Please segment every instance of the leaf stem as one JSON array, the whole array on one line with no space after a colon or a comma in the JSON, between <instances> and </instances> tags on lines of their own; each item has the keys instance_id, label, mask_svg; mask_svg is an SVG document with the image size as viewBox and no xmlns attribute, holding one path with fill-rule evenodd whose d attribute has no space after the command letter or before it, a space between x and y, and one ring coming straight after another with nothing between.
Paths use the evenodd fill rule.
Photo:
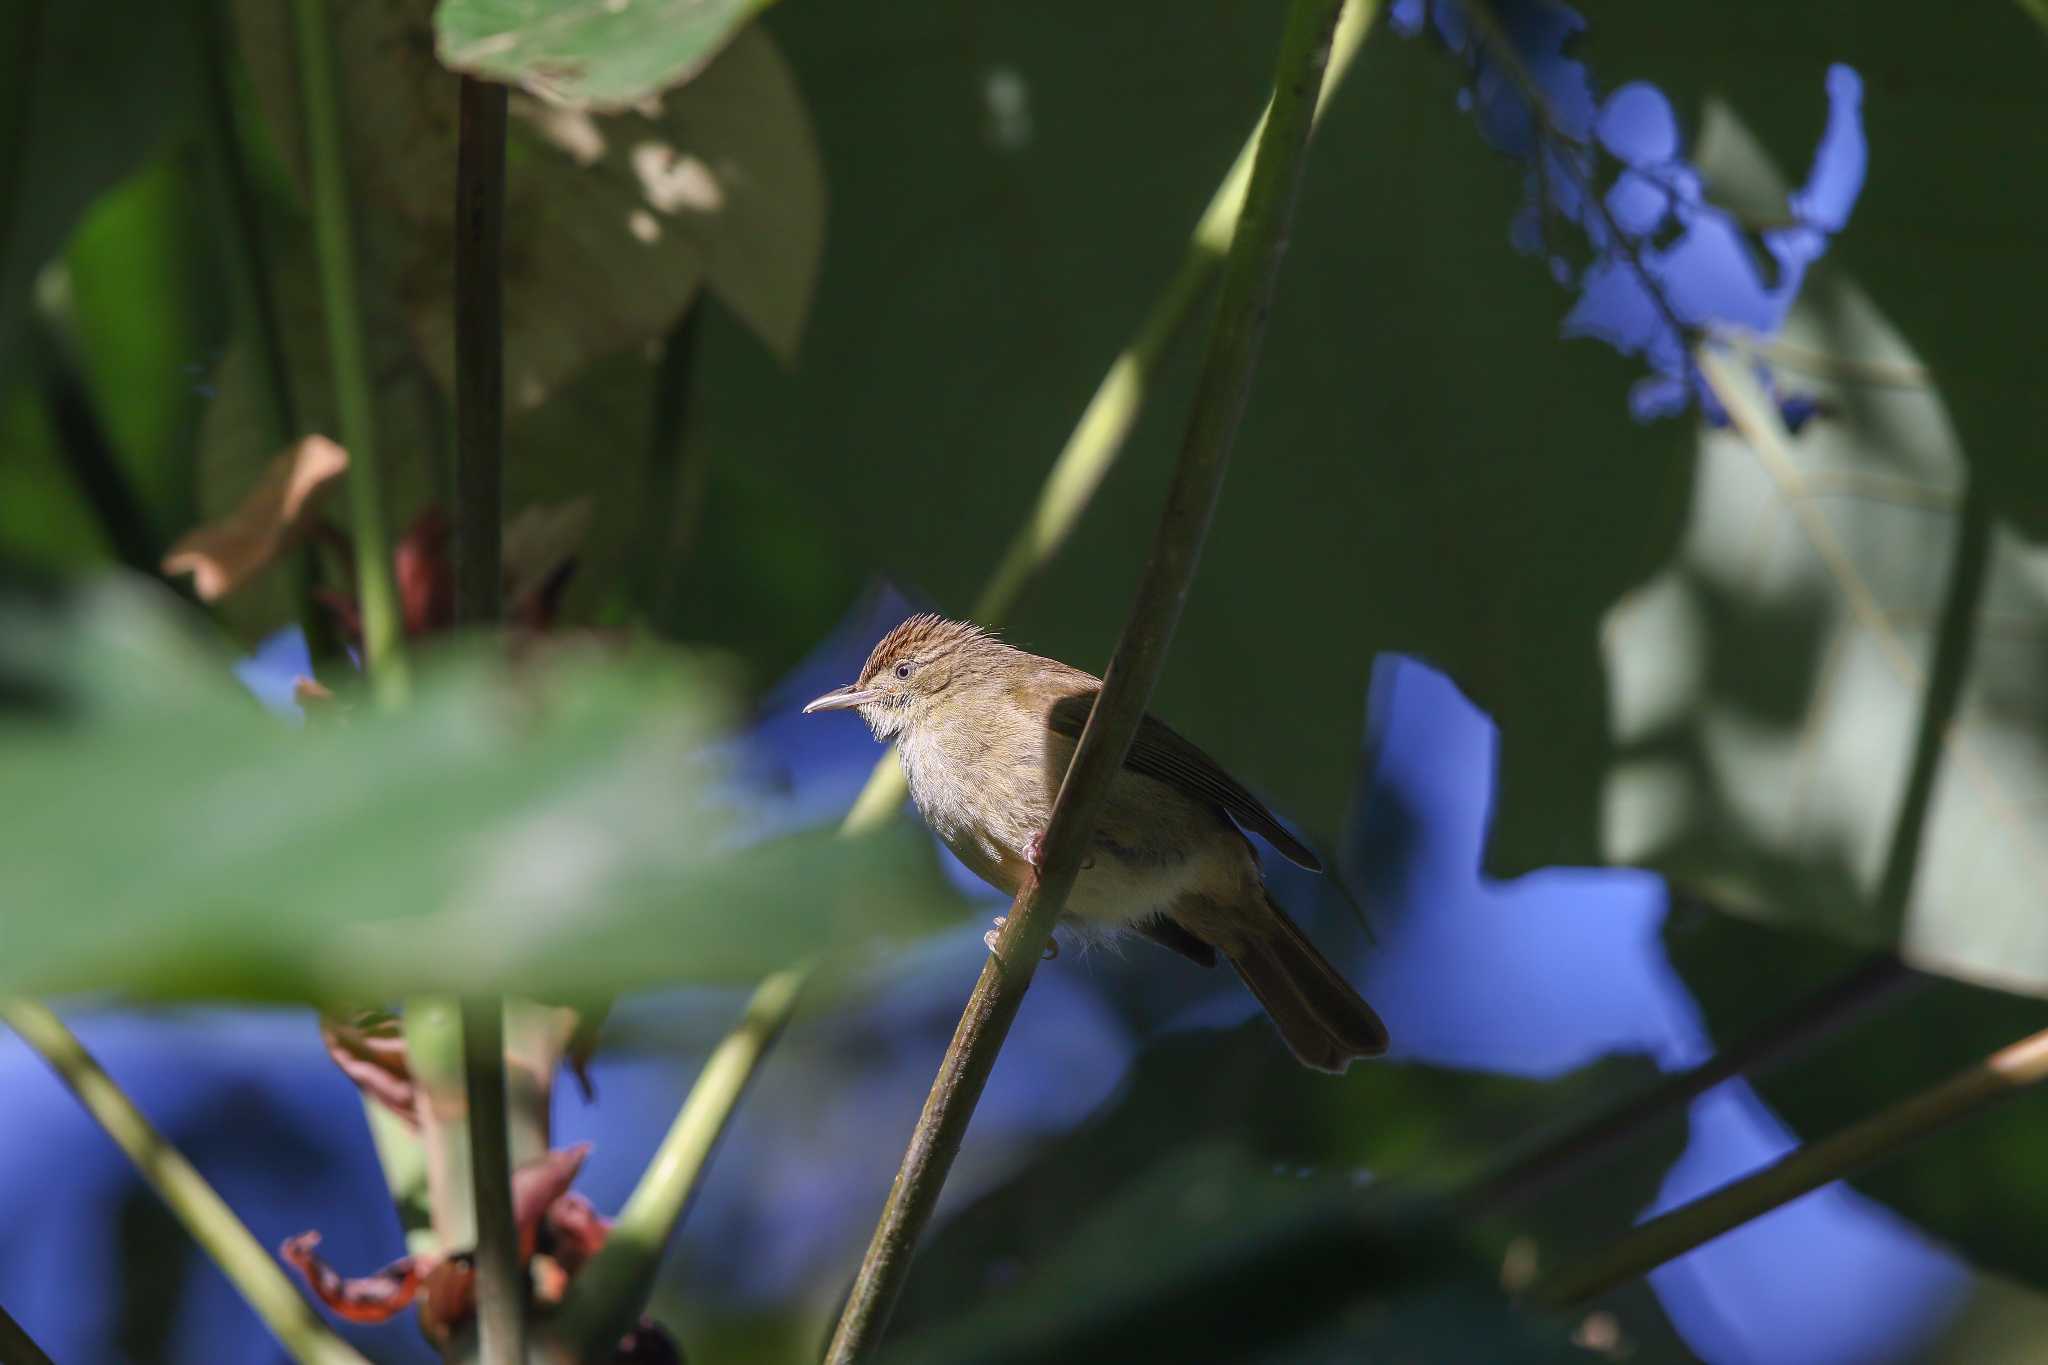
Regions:
<instances>
[{"instance_id":1,"label":"leaf stem","mask_svg":"<svg viewBox=\"0 0 2048 1365\"><path fill-rule=\"evenodd\" d=\"M465 1001L462 1006L463 1066L467 1097L472 1199L477 1233L475 1257L480 1358L484 1365L523 1365L525 1359L526 1280L512 1200L512 1178L509 1150L502 1000L491 998Z\"/></svg>"},{"instance_id":2,"label":"leaf stem","mask_svg":"<svg viewBox=\"0 0 2048 1365\"><path fill-rule=\"evenodd\" d=\"M1698 1065L1666 1077L1650 1089L1518 1157L1456 1196L1451 1206L1458 1217L1491 1214L1539 1194L1584 1169L1661 1120L1678 1115L1693 1100L1727 1079L1763 1074L1807 1052L1812 1047L1892 1005L1928 981L1890 955L1879 957L1786 1010L1762 1027Z\"/></svg>"},{"instance_id":3,"label":"leaf stem","mask_svg":"<svg viewBox=\"0 0 2048 1365\"><path fill-rule=\"evenodd\" d=\"M2011 1045L1941 1083L1821 1141L1804 1146L1767 1167L1642 1224L1606 1248L1537 1282L1528 1295L1535 1304L1552 1309L1574 1305L1610 1290L1804 1194L1870 1166L1948 1124L1981 1111L2048 1078L2048 1030Z\"/></svg>"},{"instance_id":4,"label":"leaf stem","mask_svg":"<svg viewBox=\"0 0 2048 1365\"><path fill-rule=\"evenodd\" d=\"M388 706L403 701L409 688L375 444L374 413L358 287L334 58L327 0L293 0L297 32L301 94L312 190L315 239L342 440L351 460L348 478L365 670L379 702Z\"/></svg>"},{"instance_id":5,"label":"leaf stem","mask_svg":"<svg viewBox=\"0 0 2048 1365\"><path fill-rule=\"evenodd\" d=\"M138 1172L238 1290L294 1359L306 1365L368 1365L358 1353L320 1321L277 1264L188 1160L160 1134L57 1016L39 1003L18 999L0 1002L0 1017L43 1058L136 1167Z\"/></svg>"},{"instance_id":6,"label":"leaf stem","mask_svg":"<svg viewBox=\"0 0 2048 1365\"><path fill-rule=\"evenodd\" d=\"M556 1317L555 1337L569 1347L574 1359L598 1359L632 1327L648 1299L669 1237L700 1184L707 1162L748 1084L790 1018L810 970L805 966L770 974L753 993L740 1022L710 1056L679 1113L614 1224L602 1249L576 1278Z\"/></svg>"},{"instance_id":7,"label":"leaf stem","mask_svg":"<svg viewBox=\"0 0 2048 1365\"><path fill-rule=\"evenodd\" d=\"M500 622L502 577L503 337L502 299L507 93L502 86L460 76L454 255L456 438L454 513L454 618L457 626L490 631ZM466 1000L461 1004L462 1063L467 1105L480 1356L485 1365L522 1365L526 1358L527 1279L513 1204L503 1002L494 997Z\"/></svg>"},{"instance_id":8,"label":"leaf stem","mask_svg":"<svg viewBox=\"0 0 2048 1365\"><path fill-rule=\"evenodd\" d=\"M1137 729L1174 632L1220 492L1264 332L1341 0L1294 0L1288 10L1269 113L1260 133L1240 222L1223 269L1221 296L1181 453L1133 606L1050 816L1042 870L1019 893L947 1051L826 1354L828 1365L871 1358L878 1350L921 1231L929 1218L988 1077L1080 867L1112 780Z\"/></svg>"}]
</instances>

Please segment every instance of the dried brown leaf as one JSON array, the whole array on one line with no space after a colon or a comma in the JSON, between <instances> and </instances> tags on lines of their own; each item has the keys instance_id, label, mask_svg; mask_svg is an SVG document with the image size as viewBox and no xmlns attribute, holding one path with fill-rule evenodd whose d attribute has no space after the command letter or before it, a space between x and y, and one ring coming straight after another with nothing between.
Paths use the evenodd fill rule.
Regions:
<instances>
[{"instance_id":1,"label":"dried brown leaf","mask_svg":"<svg viewBox=\"0 0 2048 1365\"><path fill-rule=\"evenodd\" d=\"M341 446L325 437L313 434L272 459L257 482L228 515L187 532L167 553L161 566L166 575L191 573L198 597L207 602L218 600L248 583L302 536L326 489L348 469L348 456Z\"/></svg>"}]
</instances>

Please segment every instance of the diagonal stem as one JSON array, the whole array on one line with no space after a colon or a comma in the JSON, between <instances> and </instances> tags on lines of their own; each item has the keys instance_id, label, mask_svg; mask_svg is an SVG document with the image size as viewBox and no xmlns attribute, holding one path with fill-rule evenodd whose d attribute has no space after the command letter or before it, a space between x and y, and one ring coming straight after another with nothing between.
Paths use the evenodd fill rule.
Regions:
<instances>
[{"instance_id":1,"label":"diagonal stem","mask_svg":"<svg viewBox=\"0 0 2048 1365\"><path fill-rule=\"evenodd\" d=\"M302 1298L273 1259L202 1176L147 1119L55 1014L36 1002L19 999L0 1002L0 1017L52 1068L90 1114L136 1166L138 1172L235 1287L288 1352L300 1365L367 1365L362 1356L329 1329Z\"/></svg>"},{"instance_id":2,"label":"diagonal stem","mask_svg":"<svg viewBox=\"0 0 2048 1365\"><path fill-rule=\"evenodd\" d=\"M947 1051L828 1350L828 1365L870 1358L877 1352L914 1252L1051 931L1075 880L1102 807L1160 673L1216 505L1260 348L1341 0L1295 0L1289 8L1268 116L1259 138L1242 218L1224 268L1222 292L1181 454L1133 606L1050 816L1041 873L1020 891Z\"/></svg>"},{"instance_id":3,"label":"diagonal stem","mask_svg":"<svg viewBox=\"0 0 2048 1365\"><path fill-rule=\"evenodd\" d=\"M1952 1122L1980 1112L2048 1078L2048 1030L2011 1045L1941 1083L1818 1142L1799 1148L1775 1163L1645 1223L1607 1247L1538 1281L1528 1294L1533 1303L1552 1309L1575 1305L1617 1287L1804 1194L1877 1163Z\"/></svg>"},{"instance_id":4,"label":"diagonal stem","mask_svg":"<svg viewBox=\"0 0 2048 1365\"><path fill-rule=\"evenodd\" d=\"M27 1332L4 1308L0 1306L0 1365L55 1365L51 1359Z\"/></svg>"}]
</instances>

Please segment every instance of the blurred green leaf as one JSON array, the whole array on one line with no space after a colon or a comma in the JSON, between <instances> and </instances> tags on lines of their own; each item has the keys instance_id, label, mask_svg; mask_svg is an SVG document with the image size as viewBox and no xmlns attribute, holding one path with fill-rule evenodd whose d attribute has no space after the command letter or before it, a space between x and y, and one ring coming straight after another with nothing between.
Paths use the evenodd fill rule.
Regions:
<instances>
[{"instance_id":1,"label":"blurred green leaf","mask_svg":"<svg viewBox=\"0 0 2048 1365\"><path fill-rule=\"evenodd\" d=\"M1902 1003L1808 1056L1755 1081L1778 1114L1805 1139L1821 1138L2048 1026L2048 1003L1934 978ZM1854 1185L1957 1249L1974 1265L2048 1286L2048 1255L2037 1232L2048 1215L2040 1135L2048 1116L2048 1094L2035 1090L1960 1124L1854 1179ZM1666 929L1666 947L1703 1008L1715 1041L1727 1045L1767 1023L1778 1002L1809 993L1860 965L1856 954L1826 937L1774 929L1702 912L1671 917Z\"/></svg>"},{"instance_id":2,"label":"blurred green leaf","mask_svg":"<svg viewBox=\"0 0 2048 1365\"><path fill-rule=\"evenodd\" d=\"M807 114L790 69L765 33L743 31L699 77L649 111L599 115L514 98L508 146L504 298L506 398L514 413L531 408L598 359L657 340L706 285L784 360L797 352L822 245L825 186ZM427 0L334 9L350 164L364 247L406 322L412 341L445 390L451 382L453 198L448 186L455 155L457 84L432 56L432 11ZM239 29L257 94L289 164L301 165L289 14L264 0L241 0Z\"/></svg>"},{"instance_id":3,"label":"blurred green leaf","mask_svg":"<svg viewBox=\"0 0 2048 1365\"><path fill-rule=\"evenodd\" d=\"M554 103L570 107L617 110L655 96L692 78L768 0L440 0L434 15L439 57L446 66L464 73L519 86Z\"/></svg>"},{"instance_id":4,"label":"blurred green leaf","mask_svg":"<svg viewBox=\"0 0 2048 1365\"><path fill-rule=\"evenodd\" d=\"M138 995L373 1000L426 992L503 991L553 997L679 981L746 981L786 962L948 922L957 912L922 833L904 823L867 840L808 835L738 845L714 752L728 714L718 668L646 642L621 652L573 649L508 668L496 651L435 658L415 703L395 713L325 708L300 732L265 714L227 678L226 661L192 637L160 591L119 579L76 590L71 612L8 601L0 628L0 695L28 703L0 719L0 801L11 814L0 834L0 859L9 867L8 950L0 967L0 993L112 990Z\"/></svg>"}]
</instances>

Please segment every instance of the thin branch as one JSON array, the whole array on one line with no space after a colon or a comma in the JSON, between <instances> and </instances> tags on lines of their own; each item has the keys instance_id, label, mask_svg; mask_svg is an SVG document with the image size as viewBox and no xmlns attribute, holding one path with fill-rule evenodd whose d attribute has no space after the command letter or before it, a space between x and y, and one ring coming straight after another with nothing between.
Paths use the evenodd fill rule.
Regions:
<instances>
[{"instance_id":1,"label":"thin branch","mask_svg":"<svg viewBox=\"0 0 2048 1365\"><path fill-rule=\"evenodd\" d=\"M315 239L342 442L350 456L349 488L365 670L381 704L401 702L409 688L375 444L374 409L358 288L334 56L326 0L294 0L302 107L312 188Z\"/></svg>"},{"instance_id":2,"label":"thin branch","mask_svg":"<svg viewBox=\"0 0 2048 1365\"><path fill-rule=\"evenodd\" d=\"M1165 658L1220 492L1263 336L1341 0L1296 0L1289 8L1268 116L1258 143L1241 221L1224 268L1219 305L1181 454L1134 604L1051 814L1042 871L1020 891L948 1048L826 1355L830 1365L870 1358L877 1351L915 1249L1060 910L1070 893L1114 775L1119 770Z\"/></svg>"},{"instance_id":3,"label":"thin branch","mask_svg":"<svg viewBox=\"0 0 2048 1365\"><path fill-rule=\"evenodd\" d=\"M460 76L458 149L453 241L456 369L456 448L454 490L454 619L457 626L490 631L500 622L502 577L503 339L502 295L507 103L506 87ZM480 1357L485 1365L524 1365L526 1358L527 1279L513 1204L503 1002L495 997L466 1000L461 1006L463 1074L467 1105Z\"/></svg>"},{"instance_id":4,"label":"thin branch","mask_svg":"<svg viewBox=\"0 0 2048 1365\"><path fill-rule=\"evenodd\" d=\"M639 609L657 622L667 619L669 606L699 529L711 471L709 447L693 450L688 441L695 373L705 314L711 304L708 292L702 292L664 337L656 367L644 489L643 519L636 538L637 562L632 586Z\"/></svg>"},{"instance_id":5,"label":"thin branch","mask_svg":"<svg viewBox=\"0 0 2048 1365\"><path fill-rule=\"evenodd\" d=\"M600 1359L631 1328L648 1300L669 1237L700 1185L705 1167L751 1078L789 1020L810 971L801 967L772 974L757 988L737 1026L710 1056L676 1119L612 1227L603 1248L578 1275L555 1318L554 1336L578 1359Z\"/></svg>"},{"instance_id":6,"label":"thin branch","mask_svg":"<svg viewBox=\"0 0 2048 1365\"><path fill-rule=\"evenodd\" d=\"M1743 1039L1695 1067L1669 1076L1647 1091L1513 1160L1455 1197L1451 1205L1456 1216L1491 1215L1537 1195L1586 1168L1656 1123L1679 1115L1691 1101L1727 1079L1766 1074L1917 991L1929 980L1891 956L1881 957L1795 1005Z\"/></svg>"},{"instance_id":7,"label":"thin branch","mask_svg":"<svg viewBox=\"0 0 2048 1365\"><path fill-rule=\"evenodd\" d=\"M55 1365L52 1360L18 1322L0 1305L0 1365Z\"/></svg>"},{"instance_id":8,"label":"thin branch","mask_svg":"<svg viewBox=\"0 0 2048 1365\"><path fill-rule=\"evenodd\" d=\"M1821 1141L1804 1146L1767 1167L1641 1225L1611 1245L1537 1282L1528 1295L1535 1304L1552 1309L1575 1305L1621 1285L1804 1194L1869 1167L1952 1122L1980 1112L2048 1078L2048 1030L2013 1044L1941 1083Z\"/></svg>"},{"instance_id":9,"label":"thin branch","mask_svg":"<svg viewBox=\"0 0 2048 1365\"><path fill-rule=\"evenodd\" d=\"M506 1082L502 1001L491 998L464 1002L462 1009L463 1065L468 1107L472 1196L477 1234L475 1261L480 1358L484 1365L525 1365L526 1281L513 1206L506 1105Z\"/></svg>"},{"instance_id":10,"label":"thin branch","mask_svg":"<svg viewBox=\"0 0 2048 1365\"><path fill-rule=\"evenodd\" d=\"M298 421L284 344L269 273L269 259L242 144L235 122L229 65L235 46L225 28L218 0L187 0L191 39L197 55L204 118L202 135L219 232L225 248L219 253L241 307L242 321L253 334L264 380L263 395L270 411L266 447L280 451L298 435Z\"/></svg>"},{"instance_id":11,"label":"thin branch","mask_svg":"<svg viewBox=\"0 0 2048 1365\"><path fill-rule=\"evenodd\" d=\"M193 1166L159 1133L56 1015L36 1002L20 999L0 1002L0 1017L43 1058L136 1167L138 1172L235 1287L294 1359L305 1365L368 1365L357 1352L322 1323L273 1259Z\"/></svg>"},{"instance_id":12,"label":"thin branch","mask_svg":"<svg viewBox=\"0 0 2048 1365\"><path fill-rule=\"evenodd\" d=\"M507 92L504 86L461 77L454 251L455 265L456 431L454 523L455 620L459 626L494 626L500 618L503 436L503 307L502 298Z\"/></svg>"}]
</instances>

